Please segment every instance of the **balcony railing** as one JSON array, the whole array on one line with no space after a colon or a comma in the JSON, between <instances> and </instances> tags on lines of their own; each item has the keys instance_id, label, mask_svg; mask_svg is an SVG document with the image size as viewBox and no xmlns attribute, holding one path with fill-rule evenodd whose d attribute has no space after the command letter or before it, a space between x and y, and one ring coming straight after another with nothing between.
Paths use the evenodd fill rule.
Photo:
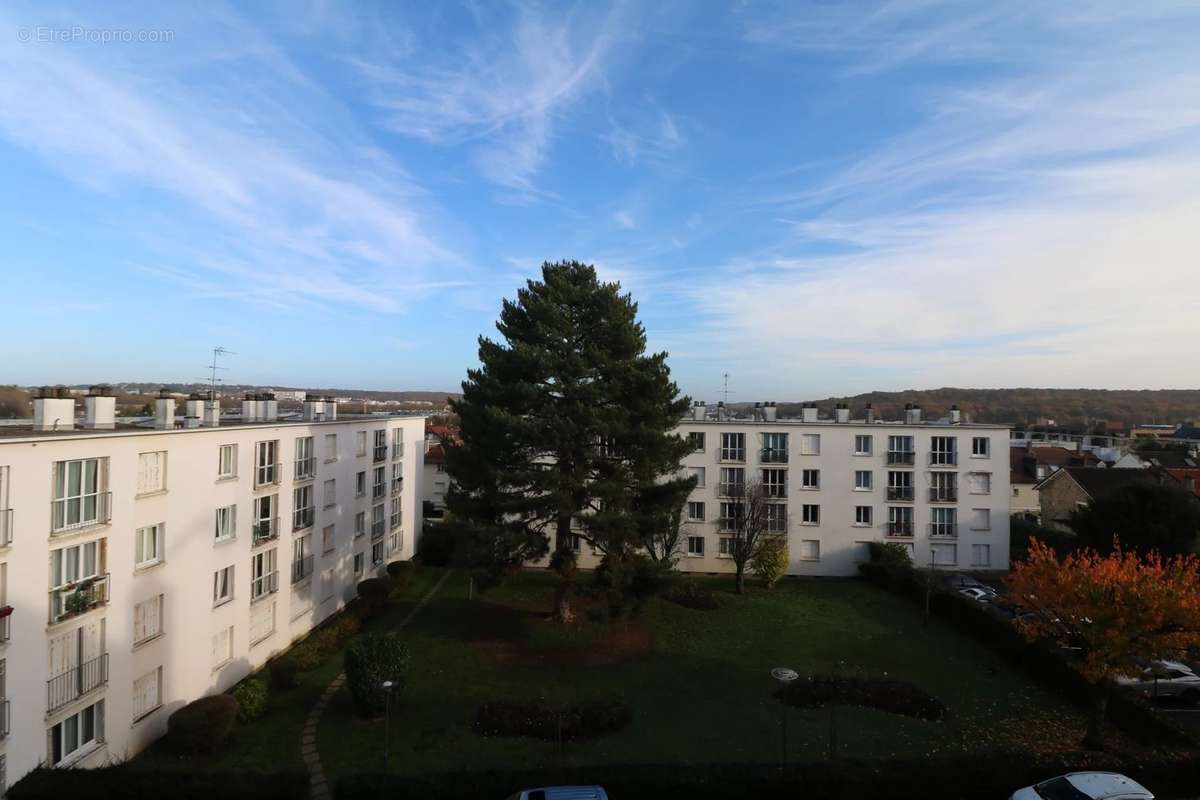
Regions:
<instances>
[{"instance_id":1,"label":"balcony railing","mask_svg":"<svg viewBox=\"0 0 1200 800\"><path fill-rule=\"evenodd\" d=\"M52 533L57 534L108 524L111 518L111 492L100 492L100 493L54 500L52 502Z\"/></svg>"},{"instance_id":2,"label":"balcony railing","mask_svg":"<svg viewBox=\"0 0 1200 800\"><path fill-rule=\"evenodd\" d=\"M372 499L377 500L386 496L386 484L382 483L372 484Z\"/></svg>"},{"instance_id":3,"label":"balcony railing","mask_svg":"<svg viewBox=\"0 0 1200 800\"><path fill-rule=\"evenodd\" d=\"M314 555L310 555L303 557L292 562L292 583L296 583L311 575L313 571Z\"/></svg>"},{"instance_id":4,"label":"balcony railing","mask_svg":"<svg viewBox=\"0 0 1200 800\"><path fill-rule=\"evenodd\" d=\"M13 509L0 509L0 548L8 547L12 543L13 533L13 526L12 522L13 516Z\"/></svg>"},{"instance_id":5,"label":"balcony railing","mask_svg":"<svg viewBox=\"0 0 1200 800\"><path fill-rule=\"evenodd\" d=\"M373 521L371 528L371 539L374 541L382 538L385 533L385 523L382 521Z\"/></svg>"},{"instance_id":6,"label":"balcony railing","mask_svg":"<svg viewBox=\"0 0 1200 800\"><path fill-rule=\"evenodd\" d=\"M392 443L391 454L392 460L398 460L403 457L404 449L404 442Z\"/></svg>"},{"instance_id":7,"label":"balcony railing","mask_svg":"<svg viewBox=\"0 0 1200 800\"><path fill-rule=\"evenodd\" d=\"M887 536L913 536L913 522L889 522L887 525Z\"/></svg>"},{"instance_id":8,"label":"balcony railing","mask_svg":"<svg viewBox=\"0 0 1200 800\"><path fill-rule=\"evenodd\" d=\"M929 524L929 534L931 537L948 538L953 538L957 536L957 524L952 522L946 522L938 523L937 522Z\"/></svg>"},{"instance_id":9,"label":"balcony railing","mask_svg":"<svg viewBox=\"0 0 1200 800\"><path fill-rule=\"evenodd\" d=\"M722 517L718 519L718 531L724 533L735 533L738 529L740 521L734 517Z\"/></svg>"},{"instance_id":10,"label":"balcony railing","mask_svg":"<svg viewBox=\"0 0 1200 800\"><path fill-rule=\"evenodd\" d=\"M391 482L391 495L397 495L401 493L403 485L403 478L393 479Z\"/></svg>"},{"instance_id":11,"label":"balcony railing","mask_svg":"<svg viewBox=\"0 0 1200 800\"><path fill-rule=\"evenodd\" d=\"M910 486L906 487L902 486L889 486L887 489L887 501L912 502L914 498L914 489Z\"/></svg>"},{"instance_id":12,"label":"balcony railing","mask_svg":"<svg viewBox=\"0 0 1200 800\"><path fill-rule=\"evenodd\" d=\"M929 454L929 464L933 466L950 466L957 465L958 461L958 456L957 451L931 451Z\"/></svg>"},{"instance_id":13,"label":"balcony railing","mask_svg":"<svg viewBox=\"0 0 1200 800\"><path fill-rule=\"evenodd\" d=\"M50 614L49 623L54 624L86 612L108 602L109 586L108 574L88 578L50 590Z\"/></svg>"},{"instance_id":14,"label":"balcony railing","mask_svg":"<svg viewBox=\"0 0 1200 800\"><path fill-rule=\"evenodd\" d=\"M295 461L295 480L307 480L315 477L316 467L316 461L315 456L303 459L299 459Z\"/></svg>"},{"instance_id":15,"label":"balcony railing","mask_svg":"<svg viewBox=\"0 0 1200 800\"><path fill-rule=\"evenodd\" d=\"M765 448L760 453L760 463L788 463L788 453L786 450L771 448Z\"/></svg>"},{"instance_id":16,"label":"balcony railing","mask_svg":"<svg viewBox=\"0 0 1200 800\"><path fill-rule=\"evenodd\" d=\"M108 680L108 654L106 653L71 668L67 671L48 680L47 685L47 714L51 713L73 701L106 684Z\"/></svg>"},{"instance_id":17,"label":"balcony railing","mask_svg":"<svg viewBox=\"0 0 1200 800\"><path fill-rule=\"evenodd\" d=\"M251 594L251 602L257 601L269 595L278 591L278 571L276 570L257 578L252 579Z\"/></svg>"},{"instance_id":18,"label":"balcony railing","mask_svg":"<svg viewBox=\"0 0 1200 800\"><path fill-rule=\"evenodd\" d=\"M315 507L310 507L295 509L293 513L293 530L302 530L313 526L315 518Z\"/></svg>"},{"instance_id":19,"label":"balcony railing","mask_svg":"<svg viewBox=\"0 0 1200 800\"><path fill-rule=\"evenodd\" d=\"M763 484L763 495L768 498L782 499L787 497L788 493L786 484Z\"/></svg>"},{"instance_id":20,"label":"balcony railing","mask_svg":"<svg viewBox=\"0 0 1200 800\"><path fill-rule=\"evenodd\" d=\"M373 461L377 463L387 460L388 449L386 445L376 445L373 449Z\"/></svg>"},{"instance_id":21,"label":"balcony railing","mask_svg":"<svg viewBox=\"0 0 1200 800\"><path fill-rule=\"evenodd\" d=\"M277 484L281 481L282 465L279 461L272 464L259 464L255 469L254 487L257 488Z\"/></svg>"},{"instance_id":22,"label":"balcony railing","mask_svg":"<svg viewBox=\"0 0 1200 800\"><path fill-rule=\"evenodd\" d=\"M10 709L10 701L4 699L0 701L0 741L4 741L7 737L11 730Z\"/></svg>"},{"instance_id":23,"label":"balcony railing","mask_svg":"<svg viewBox=\"0 0 1200 800\"><path fill-rule=\"evenodd\" d=\"M400 512L390 513L389 524L390 530L394 530L400 527L402 523L402 515Z\"/></svg>"},{"instance_id":24,"label":"balcony railing","mask_svg":"<svg viewBox=\"0 0 1200 800\"><path fill-rule=\"evenodd\" d=\"M947 502L952 503L957 502L957 488L948 488L934 487L929 490L929 502Z\"/></svg>"},{"instance_id":25,"label":"balcony railing","mask_svg":"<svg viewBox=\"0 0 1200 800\"><path fill-rule=\"evenodd\" d=\"M277 539L279 535L279 517L273 517L268 519L261 519L255 520L252 524L252 546L257 546L268 541Z\"/></svg>"},{"instance_id":26,"label":"balcony railing","mask_svg":"<svg viewBox=\"0 0 1200 800\"><path fill-rule=\"evenodd\" d=\"M14 610L12 606L6 606L0 609L0 639L0 644L9 642L11 634L11 616Z\"/></svg>"},{"instance_id":27,"label":"balcony railing","mask_svg":"<svg viewBox=\"0 0 1200 800\"><path fill-rule=\"evenodd\" d=\"M722 448L719 452L719 460L723 461L740 462L745 462L745 453L744 449L736 448Z\"/></svg>"},{"instance_id":28,"label":"balcony railing","mask_svg":"<svg viewBox=\"0 0 1200 800\"><path fill-rule=\"evenodd\" d=\"M741 482L720 482L718 486L718 495L728 497L741 497L745 492L745 483Z\"/></svg>"},{"instance_id":29,"label":"balcony railing","mask_svg":"<svg viewBox=\"0 0 1200 800\"><path fill-rule=\"evenodd\" d=\"M915 465L915 453L912 451L888 451L886 459L888 465Z\"/></svg>"}]
</instances>

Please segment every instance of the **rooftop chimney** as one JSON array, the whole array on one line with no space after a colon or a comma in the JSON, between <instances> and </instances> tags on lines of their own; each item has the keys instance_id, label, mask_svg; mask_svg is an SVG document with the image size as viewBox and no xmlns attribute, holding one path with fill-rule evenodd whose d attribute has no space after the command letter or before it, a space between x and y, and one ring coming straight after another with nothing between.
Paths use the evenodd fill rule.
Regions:
<instances>
[{"instance_id":1,"label":"rooftop chimney","mask_svg":"<svg viewBox=\"0 0 1200 800\"><path fill-rule=\"evenodd\" d=\"M765 421L769 421L773 422L777 420L777 407L776 402L771 401L764 404L763 412Z\"/></svg>"},{"instance_id":2,"label":"rooftop chimney","mask_svg":"<svg viewBox=\"0 0 1200 800\"><path fill-rule=\"evenodd\" d=\"M724 401L718 401L717 406L717 410L716 417L718 421L724 420L726 417L726 412L725 405Z\"/></svg>"},{"instance_id":3,"label":"rooftop chimney","mask_svg":"<svg viewBox=\"0 0 1200 800\"><path fill-rule=\"evenodd\" d=\"M278 417L278 405L274 393L265 393L264 398L263 417L264 421L275 422Z\"/></svg>"},{"instance_id":4,"label":"rooftop chimney","mask_svg":"<svg viewBox=\"0 0 1200 800\"><path fill-rule=\"evenodd\" d=\"M763 408L763 402L755 402L753 410L753 417L752 417L754 421L761 421L764 419Z\"/></svg>"},{"instance_id":5,"label":"rooftop chimney","mask_svg":"<svg viewBox=\"0 0 1200 800\"><path fill-rule=\"evenodd\" d=\"M905 424L919 424L921 421L921 409L919 405L915 404L906 404Z\"/></svg>"},{"instance_id":6,"label":"rooftop chimney","mask_svg":"<svg viewBox=\"0 0 1200 800\"><path fill-rule=\"evenodd\" d=\"M952 405L949 412L949 420L951 424L961 424L961 411L957 405Z\"/></svg>"},{"instance_id":7,"label":"rooftop chimney","mask_svg":"<svg viewBox=\"0 0 1200 800\"><path fill-rule=\"evenodd\" d=\"M867 403L864 408L865 416L865 420L867 424L874 424L875 420L875 412L871 403Z\"/></svg>"},{"instance_id":8,"label":"rooftop chimney","mask_svg":"<svg viewBox=\"0 0 1200 800\"><path fill-rule=\"evenodd\" d=\"M814 422L818 421L818 409L815 403L807 403L803 405L801 412L803 422Z\"/></svg>"},{"instance_id":9,"label":"rooftop chimney","mask_svg":"<svg viewBox=\"0 0 1200 800\"><path fill-rule=\"evenodd\" d=\"M216 399L214 391L210 391L206 393L203 403L202 418L202 425L205 427L218 427L220 422L221 409L219 400Z\"/></svg>"},{"instance_id":10,"label":"rooftop chimney","mask_svg":"<svg viewBox=\"0 0 1200 800\"><path fill-rule=\"evenodd\" d=\"M837 423L848 423L850 419L850 410L847 404L841 403L836 405L835 414L835 419Z\"/></svg>"},{"instance_id":11,"label":"rooftop chimney","mask_svg":"<svg viewBox=\"0 0 1200 800\"><path fill-rule=\"evenodd\" d=\"M698 401L693 403L692 412L692 416L694 420L705 420L707 415L706 402L704 401Z\"/></svg>"},{"instance_id":12,"label":"rooftop chimney","mask_svg":"<svg viewBox=\"0 0 1200 800\"><path fill-rule=\"evenodd\" d=\"M337 418L337 404L333 396L328 396L325 398L326 408L326 419L330 421L335 421Z\"/></svg>"},{"instance_id":13,"label":"rooftop chimney","mask_svg":"<svg viewBox=\"0 0 1200 800\"><path fill-rule=\"evenodd\" d=\"M246 393L242 402L242 412L241 416L243 422L255 422L258 418L258 408L256 396L252 393Z\"/></svg>"},{"instance_id":14,"label":"rooftop chimney","mask_svg":"<svg viewBox=\"0 0 1200 800\"><path fill-rule=\"evenodd\" d=\"M112 395L110 387L106 385L91 386L88 395L84 398L85 413L84 428L98 430L112 430L115 426L115 399Z\"/></svg>"},{"instance_id":15,"label":"rooftop chimney","mask_svg":"<svg viewBox=\"0 0 1200 800\"><path fill-rule=\"evenodd\" d=\"M33 402L34 419L33 424L34 430L40 432L70 430L74 429L74 398L62 387L41 387Z\"/></svg>"},{"instance_id":16,"label":"rooftop chimney","mask_svg":"<svg viewBox=\"0 0 1200 800\"><path fill-rule=\"evenodd\" d=\"M185 426L188 428L199 428L202 420L204 401L199 394L192 393L189 397L185 404Z\"/></svg>"},{"instance_id":17,"label":"rooftop chimney","mask_svg":"<svg viewBox=\"0 0 1200 800\"><path fill-rule=\"evenodd\" d=\"M326 418L325 413L326 405L325 400L315 397L306 398L303 402L303 419L307 421L322 421Z\"/></svg>"},{"instance_id":18,"label":"rooftop chimney","mask_svg":"<svg viewBox=\"0 0 1200 800\"><path fill-rule=\"evenodd\" d=\"M176 402L168 390L164 388L160 390L158 399L155 402L155 427L159 429L169 429L174 428L175 420Z\"/></svg>"}]
</instances>

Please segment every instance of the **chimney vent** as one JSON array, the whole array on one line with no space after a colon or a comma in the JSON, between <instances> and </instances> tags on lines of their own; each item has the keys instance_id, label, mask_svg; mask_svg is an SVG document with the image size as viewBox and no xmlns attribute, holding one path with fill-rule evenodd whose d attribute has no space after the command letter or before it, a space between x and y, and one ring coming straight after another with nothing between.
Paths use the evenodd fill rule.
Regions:
<instances>
[{"instance_id":1,"label":"chimney vent","mask_svg":"<svg viewBox=\"0 0 1200 800\"><path fill-rule=\"evenodd\" d=\"M201 426L203 414L204 401L199 394L192 393L189 397L185 404L185 426L188 428L197 428Z\"/></svg>"},{"instance_id":2,"label":"chimney vent","mask_svg":"<svg viewBox=\"0 0 1200 800\"><path fill-rule=\"evenodd\" d=\"M839 403L835 410L835 418L837 423L848 423L850 419L850 410L847 404Z\"/></svg>"},{"instance_id":3,"label":"chimney vent","mask_svg":"<svg viewBox=\"0 0 1200 800\"><path fill-rule=\"evenodd\" d=\"M243 422L256 422L258 418L258 409L256 396L252 393L246 393L242 402L242 412L241 417Z\"/></svg>"},{"instance_id":4,"label":"chimney vent","mask_svg":"<svg viewBox=\"0 0 1200 800\"><path fill-rule=\"evenodd\" d=\"M165 389L160 391L159 397L155 402L155 427L158 429L172 429L175 424L175 417L176 403L174 398Z\"/></svg>"},{"instance_id":5,"label":"chimney vent","mask_svg":"<svg viewBox=\"0 0 1200 800\"><path fill-rule=\"evenodd\" d=\"M326 419L329 421L336 421L337 417L337 404L333 396L328 396L324 399L326 404L325 409Z\"/></svg>"},{"instance_id":6,"label":"chimney vent","mask_svg":"<svg viewBox=\"0 0 1200 800\"><path fill-rule=\"evenodd\" d=\"M263 418L265 421L272 422L276 421L278 417L278 405L274 393L266 393L264 396L264 411Z\"/></svg>"},{"instance_id":7,"label":"chimney vent","mask_svg":"<svg viewBox=\"0 0 1200 800\"><path fill-rule=\"evenodd\" d=\"M323 421L326 417L326 402L323 400L314 396L303 401L303 419L307 421Z\"/></svg>"},{"instance_id":8,"label":"chimney vent","mask_svg":"<svg viewBox=\"0 0 1200 800\"><path fill-rule=\"evenodd\" d=\"M73 396L62 397L66 389L53 389L49 387L41 387L38 393L40 396L33 399L33 430L40 432L74 430L74 400Z\"/></svg>"},{"instance_id":9,"label":"chimney vent","mask_svg":"<svg viewBox=\"0 0 1200 800\"><path fill-rule=\"evenodd\" d=\"M777 420L777 407L776 402L771 401L764 404L763 412L765 421L773 422Z\"/></svg>"},{"instance_id":10,"label":"chimney vent","mask_svg":"<svg viewBox=\"0 0 1200 800\"><path fill-rule=\"evenodd\" d=\"M220 422L221 409L219 400L216 399L214 392L210 391L206 393L206 397L203 402L202 413L202 426L207 427L218 427Z\"/></svg>"},{"instance_id":11,"label":"chimney vent","mask_svg":"<svg viewBox=\"0 0 1200 800\"><path fill-rule=\"evenodd\" d=\"M906 404L906 416L905 420L906 424L920 424L921 420L921 409L919 405L915 404Z\"/></svg>"},{"instance_id":12,"label":"chimney vent","mask_svg":"<svg viewBox=\"0 0 1200 800\"><path fill-rule=\"evenodd\" d=\"M805 403L802 408L801 413L803 422L818 422L818 409L815 403Z\"/></svg>"},{"instance_id":13,"label":"chimney vent","mask_svg":"<svg viewBox=\"0 0 1200 800\"><path fill-rule=\"evenodd\" d=\"M115 397L111 396L111 388L106 385L97 385L90 387L88 395L84 398L85 416L83 427L88 429L99 430L110 430L115 428Z\"/></svg>"},{"instance_id":14,"label":"chimney vent","mask_svg":"<svg viewBox=\"0 0 1200 800\"><path fill-rule=\"evenodd\" d=\"M949 412L949 420L951 424L961 424L961 411L957 405L952 405Z\"/></svg>"},{"instance_id":15,"label":"chimney vent","mask_svg":"<svg viewBox=\"0 0 1200 800\"><path fill-rule=\"evenodd\" d=\"M864 408L865 416L865 420L867 424L874 424L875 420L875 411L871 403L867 403Z\"/></svg>"}]
</instances>

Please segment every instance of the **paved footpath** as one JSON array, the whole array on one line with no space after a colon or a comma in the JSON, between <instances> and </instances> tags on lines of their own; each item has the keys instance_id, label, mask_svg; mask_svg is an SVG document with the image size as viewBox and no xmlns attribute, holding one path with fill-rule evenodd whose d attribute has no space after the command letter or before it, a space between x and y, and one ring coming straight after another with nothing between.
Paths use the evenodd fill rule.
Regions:
<instances>
[{"instance_id":1,"label":"paved footpath","mask_svg":"<svg viewBox=\"0 0 1200 800\"><path fill-rule=\"evenodd\" d=\"M331 791L323 771L316 743L317 728L324 710L332 698L345 684L346 676L344 672L337 675L325 689L306 719L302 733L300 749L302 758L310 777L310 797L314 800L331 800ZM440 589L452 572L448 569L438 581L399 624L394 630L402 630L424 608Z\"/></svg>"}]
</instances>

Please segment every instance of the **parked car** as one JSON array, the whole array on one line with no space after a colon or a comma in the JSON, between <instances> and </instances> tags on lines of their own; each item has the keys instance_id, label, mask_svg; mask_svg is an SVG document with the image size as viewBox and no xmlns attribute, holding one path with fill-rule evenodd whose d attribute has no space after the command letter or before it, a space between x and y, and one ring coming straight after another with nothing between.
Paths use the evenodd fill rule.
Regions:
<instances>
[{"instance_id":1,"label":"parked car","mask_svg":"<svg viewBox=\"0 0 1200 800\"><path fill-rule=\"evenodd\" d=\"M958 590L959 594L981 603L990 603L996 599L996 594L980 587L965 587Z\"/></svg>"},{"instance_id":2,"label":"parked car","mask_svg":"<svg viewBox=\"0 0 1200 800\"><path fill-rule=\"evenodd\" d=\"M545 787L520 791L510 796L507 800L609 800L606 792L601 786L567 786Z\"/></svg>"},{"instance_id":3,"label":"parked car","mask_svg":"<svg viewBox=\"0 0 1200 800\"><path fill-rule=\"evenodd\" d=\"M1200 704L1200 676L1183 663L1174 661L1158 661L1143 670L1140 675L1120 677L1116 680L1118 684L1151 698L1176 698L1190 705Z\"/></svg>"},{"instance_id":4,"label":"parked car","mask_svg":"<svg viewBox=\"0 0 1200 800\"><path fill-rule=\"evenodd\" d=\"M993 591L995 591L975 578L964 574L957 573L946 575L942 578L942 583L950 589L977 588Z\"/></svg>"},{"instance_id":5,"label":"parked car","mask_svg":"<svg viewBox=\"0 0 1200 800\"><path fill-rule=\"evenodd\" d=\"M1119 773L1107 772L1073 772L1018 790L1012 794L1010 800L1117 800L1154 800L1153 794L1135 781Z\"/></svg>"}]
</instances>

